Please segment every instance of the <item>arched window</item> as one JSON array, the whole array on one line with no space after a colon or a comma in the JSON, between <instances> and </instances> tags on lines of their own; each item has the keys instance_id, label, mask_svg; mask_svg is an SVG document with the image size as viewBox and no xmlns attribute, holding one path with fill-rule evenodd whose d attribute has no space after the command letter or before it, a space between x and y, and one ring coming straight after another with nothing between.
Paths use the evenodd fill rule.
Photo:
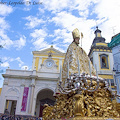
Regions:
<instances>
[{"instance_id":1,"label":"arched window","mask_svg":"<svg viewBox=\"0 0 120 120\"><path fill-rule=\"evenodd\" d=\"M101 54L100 56L100 60L101 68L104 68L109 69L108 60L108 55L105 54Z\"/></svg>"},{"instance_id":2,"label":"arched window","mask_svg":"<svg viewBox=\"0 0 120 120\"><path fill-rule=\"evenodd\" d=\"M107 66L107 62L106 57L103 56L102 59L102 67L107 67L106 64Z\"/></svg>"}]
</instances>

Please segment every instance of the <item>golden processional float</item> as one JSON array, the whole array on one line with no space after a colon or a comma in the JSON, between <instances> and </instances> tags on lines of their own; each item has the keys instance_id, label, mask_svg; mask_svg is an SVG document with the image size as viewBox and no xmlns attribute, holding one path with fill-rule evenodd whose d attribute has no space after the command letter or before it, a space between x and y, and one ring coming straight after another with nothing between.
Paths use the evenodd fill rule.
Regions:
<instances>
[{"instance_id":1,"label":"golden processional float","mask_svg":"<svg viewBox=\"0 0 120 120\"><path fill-rule=\"evenodd\" d=\"M50 106L46 104L43 106L45 107L43 111L43 120L94 120L120 120L120 107L119 103L116 102L116 98L120 97L118 94L117 96L117 90L115 81L114 79L115 88L115 92L112 92L111 88L110 88L108 83L107 80L99 77L97 72L97 68L95 65L95 75L92 74L94 70L93 66L88 58L87 54L82 54L84 53L83 49L81 53L81 48L76 44L74 44L74 40L73 42L68 48L64 62L63 67L63 71L61 66L60 68L60 79L55 91L54 96L56 99L55 105L54 106ZM65 80L64 76L68 76ZM73 33L73 39L75 35ZM78 52L80 54L75 54ZM72 53L70 52L68 51L72 51Z\"/></svg>"}]
</instances>

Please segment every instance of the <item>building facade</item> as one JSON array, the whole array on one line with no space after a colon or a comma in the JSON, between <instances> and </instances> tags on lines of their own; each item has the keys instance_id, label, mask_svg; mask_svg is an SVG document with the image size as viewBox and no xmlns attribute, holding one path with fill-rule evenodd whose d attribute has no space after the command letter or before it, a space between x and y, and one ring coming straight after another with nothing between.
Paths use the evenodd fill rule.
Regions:
<instances>
[{"instance_id":1,"label":"building facade","mask_svg":"<svg viewBox=\"0 0 120 120\"><path fill-rule=\"evenodd\" d=\"M120 33L116 34L116 35L112 37L111 41L108 45L112 50L114 62L114 70L113 68L114 73L114 77L116 81L117 85L117 94L119 94L120 96ZM117 101L120 103L120 100Z\"/></svg>"},{"instance_id":2,"label":"building facade","mask_svg":"<svg viewBox=\"0 0 120 120\"><path fill-rule=\"evenodd\" d=\"M94 33L95 35L95 37L91 46L91 47L90 51L88 55L90 59L93 64L93 66L97 68L97 70L99 77L101 77L107 79L107 80L109 83L110 87L112 87L114 89L113 71L113 59L112 50L107 46L109 45L105 42L105 38L103 38L101 34L101 30L98 29L98 27L95 28L97 28Z\"/></svg>"},{"instance_id":3,"label":"building facade","mask_svg":"<svg viewBox=\"0 0 120 120\"><path fill-rule=\"evenodd\" d=\"M60 66L62 66L64 59L65 54L57 50L51 46L50 48L40 51L33 51L33 57L32 70L19 70L7 69L5 74L3 74L4 80L3 87L1 92L0 101L0 113L3 114L7 108L8 111L11 115L15 113L17 115L24 115L33 116L42 117L42 115L43 105L46 103L50 105L53 105L55 101L55 99L53 96L56 86L56 85L59 80Z\"/></svg>"}]
</instances>

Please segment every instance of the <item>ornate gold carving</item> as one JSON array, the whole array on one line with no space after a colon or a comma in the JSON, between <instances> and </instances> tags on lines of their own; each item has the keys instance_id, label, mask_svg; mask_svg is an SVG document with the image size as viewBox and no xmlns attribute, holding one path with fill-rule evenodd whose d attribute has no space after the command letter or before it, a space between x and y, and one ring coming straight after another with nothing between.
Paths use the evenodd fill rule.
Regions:
<instances>
[{"instance_id":1,"label":"ornate gold carving","mask_svg":"<svg viewBox=\"0 0 120 120\"><path fill-rule=\"evenodd\" d=\"M56 97L56 102L54 106L48 106L44 109L43 114L43 120L54 119L71 118L75 118L89 117L95 117L114 118L112 117L117 118L119 117L119 114L116 107L116 103L115 100L111 101L111 93L109 91L102 88L99 88L98 90L93 93L91 92L83 91L79 94L74 92L72 92L69 94L63 95L65 94L58 94Z\"/></svg>"},{"instance_id":2,"label":"ornate gold carving","mask_svg":"<svg viewBox=\"0 0 120 120\"><path fill-rule=\"evenodd\" d=\"M75 105L74 112L75 110L75 116L79 116L83 117L85 112L84 109L85 111L84 104L84 98L83 94L76 94L75 97L76 100Z\"/></svg>"}]
</instances>

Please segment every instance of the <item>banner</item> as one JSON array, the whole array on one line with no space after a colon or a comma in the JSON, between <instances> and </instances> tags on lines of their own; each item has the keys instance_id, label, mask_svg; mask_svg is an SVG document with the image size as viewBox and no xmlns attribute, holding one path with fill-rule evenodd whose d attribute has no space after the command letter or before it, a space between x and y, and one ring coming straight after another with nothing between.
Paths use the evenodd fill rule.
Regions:
<instances>
[{"instance_id":1,"label":"banner","mask_svg":"<svg viewBox=\"0 0 120 120\"><path fill-rule=\"evenodd\" d=\"M21 111L26 111L27 104L27 100L28 96L29 87L24 87L24 90L22 102L22 106Z\"/></svg>"}]
</instances>

